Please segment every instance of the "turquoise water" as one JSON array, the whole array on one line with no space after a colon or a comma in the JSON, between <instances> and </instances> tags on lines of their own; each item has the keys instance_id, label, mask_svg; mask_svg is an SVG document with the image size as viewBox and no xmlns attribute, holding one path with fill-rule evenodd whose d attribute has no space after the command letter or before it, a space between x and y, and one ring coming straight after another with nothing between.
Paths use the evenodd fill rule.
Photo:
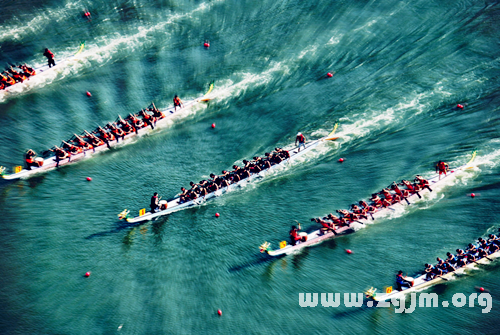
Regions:
<instances>
[{"instance_id":1,"label":"turquoise water","mask_svg":"<svg viewBox=\"0 0 500 335\"><path fill-rule=\"evenodd\" d=\"M427 263L500 228L495 209L499 199L500 142L498 138L499 81L498 2L488 1L366 1L358 2L244 1L108 1L82 2L53 0L32 4L29 0L0 3L0 51L4 64L15 62L43 65L43 49L48 46L59 58L73 55L82 39L87 44L79 59L65 65L54 74L30 80L28 87L0 101L0 164L9 168L20 163L27 148L41 151L77 133L155 103L159 107L168 107L175 93L186 101L203 94L212 80L216 82L211 102L183 112L166 128L131 144L82 162L26 180L0 185L2 276L0 282L0 330L6 334L53 334L328 333L378 334L448 332L457 333L497 333L500 262L481 267L469 275L429 289L448 302L457 291L469 295L482 286L490 291L494 302L490 313L481 313L482 307L417 308L414 313L398 314L391 308L300 308L299 293L360 293L373 285L380 290L392 284L397 270L413 275ZM361 230L281 259L265 260L257 248L266 240L277 246L296 219L309 229L310 219L346 207L397 180L420 174L431 177L436 162L441 159L456 167L466 162L474 148L478 150L477 166L420 201ZM203 205L134 227L118 221L116 215L127 207L134 213L146 206L155 190L166 199L191 181L198 181L246 159L292 142L298 130L311 140L327 135L339 119L339 141L322 145L299 161L265 179ZM92 13L91 21L83 17L85 7ZM207 38L211 48L202 47Z\"/></svg>"}]
</instances>

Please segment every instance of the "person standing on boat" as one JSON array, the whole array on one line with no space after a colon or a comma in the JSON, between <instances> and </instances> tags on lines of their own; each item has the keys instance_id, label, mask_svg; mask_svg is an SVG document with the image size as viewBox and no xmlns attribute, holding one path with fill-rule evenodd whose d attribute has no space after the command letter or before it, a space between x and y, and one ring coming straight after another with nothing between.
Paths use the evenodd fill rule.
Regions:
<instances>
[{"instance_id":1,"label":"person standing on boat","mask_svg":"<svg viewBox=\"0 0 500 335\"><path fill-rule=\"evenodd\" d=\"M305 150L305 144L306 140L305 136L301 133L299 132L296 137L295 144L296 146L298 141L298 151L300 151L301 145Z\"/></svg>"},{"instance_id":2,"label":"person standing on boat","mask_svg":"<svg viewBox=\"0 0 500 335\"><path fill-rule=\"evenodd\" d=\"M151 209L151 213L156 213L159 207L159 199L158 194L156 191L153 196L152 195L150 205Z\"/></svg>"},{"instance_id":3,"label":"person standing on boat","mask_svg":"<svg viewBox=\"0 0 500 335\"><path fill-rule=\"evenodd\" d=\"M181 106L184 107L183 103L180 98L176 95L175 95L173 100L174 104L174 112L175 112L177 107L181 108Z\"/></svg>"},{"instance_id":4,"label":"person standing on boat","mask_svg":"<svg viewBox=\"0 0 500 335\"><path fill-rule=\"evenodd\" d=\"M449 169L449 165L446 163L440 160L436 166L436 173L439 173L439 181L442 173L444 173L446 177L446 173Z\"/></svg>"},{"instance_id":5,"label":"person standing on boat","mask_svg":"<svg viewBox=\"0 0 500 335\"><path fill-rule=\"evenodd\" d=\"M404 286L409 288L413 286L412 282L406 280L404 276L403 278L403 271L399 270L396 279L397 290L402 292Z\"/></svg>"},{"instance_id":6,"label":"person standing on boat","mask_svg":"<svg viewBox=\"0 0 500 335\"><path fill-rule=\"evenodd\" d=\"M46 48L43 54L43 56L47 57L48 61L49 68L51 68L52 65L55 66L54 55L48 48Z\"/></svg>"}]
</instances>

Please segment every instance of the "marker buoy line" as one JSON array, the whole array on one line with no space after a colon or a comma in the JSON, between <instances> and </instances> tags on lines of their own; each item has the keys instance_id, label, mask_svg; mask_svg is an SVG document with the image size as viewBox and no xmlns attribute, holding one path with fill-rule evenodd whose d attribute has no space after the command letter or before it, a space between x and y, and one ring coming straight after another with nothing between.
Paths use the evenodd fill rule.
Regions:
<instances>
[{"instance_id":1,"label":"marker buoy line","mask_svg":"<svg viewBox=\"0 0 500 335\"><path fill-rule=\"evenodd\" d=\"M87 90L86 95L89 97L91 97L91 93L88 91Z\"/></svg>"}]
</instances>

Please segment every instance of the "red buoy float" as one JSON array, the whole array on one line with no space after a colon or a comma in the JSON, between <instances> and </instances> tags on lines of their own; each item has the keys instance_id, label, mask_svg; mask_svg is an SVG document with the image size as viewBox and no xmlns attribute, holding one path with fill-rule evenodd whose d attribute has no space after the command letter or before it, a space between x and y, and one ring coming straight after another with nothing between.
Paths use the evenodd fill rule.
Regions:
<instances>
[{"instance_id":1,"label":"red buoy float","mask_svg":"<svg viewBox=\"0 0 500 335\"><path fill-rule=\"evenodd\" d=\"M216 217L218 218L220 215L219 213L216 213L215 216Z\"/></svg>"},{"instance_id":2,"label":"red buoy float","mask_svg":"<svg viewBox=\"0 0 500 335\"><path fill-rule=\"evenodd\" d=\"M327 77L329 77L329 78L333 77L333 74L329 72L328 74L327 72Z\"/></svg>"},{"instance_id":3,"label":"red buoy float","mask_svg":"<svg viewBox=\"0 0 500 335\"><path fill-rule=\"evenodd\" d=\"M457 108L462 109L464 109L464 106L461 104L457 104Z\"/></svg>"},{"instance_id":4,"label":"red buoy float","mask_svg":"<svg viewBox=\"0 0 500 335\"><path fill-rule=\"evenodd\" d=\"M480 287L479 290L480 292L484 292L486 290L482 287Z\"/></svg>"},{"instance_id":5,"label":"red buoy float","mask_svg":"<svg viewBox=\"0 0 500 335\"><path fill-rule=\"evenodd\" d=\"M475 197L475 193L471 193L472 194L470 195L473 199Z\"/></svg>"},{"instance_id":6,"label":"red buoy float","mask_svg":"<svg viewBox=\"0 0 500 335\"><path fill-rule=\"evenodd\" d=\"M213 128L217 127L216 126L214 122L211 126Z\"/></svg>"},{"instance_id":7,"label":"red buoy float","mask_svg":"<svg viewBox=\"0 0 500 335\"><path fill-rule=\"evenodd\" d=\"M88 180L86 181L92 181L92 178L90 177L85 178Z\"/></svg>"},{"instance_id":8,"label":"red buoy float","mask_svg":"<svg viewBox=\"0 0 500 335\"><path fill-rule=\"evenodd\" d=\"M91 16L90 15L90 12L85 12L84 16L85 15L87 17Z\"/></svg>"},{"instance_id":9,"label":"red buoy float","mask_svg":"<svg viewBox=\"0 0 500 335\"><path fill-rule=\"evenodd\" d=\"M89 277L91 274L91 272L86 272L84 276L87 277Z\"/></svg>"},{"instance_id":10,"label":"red buoy float","mask_svg":"<svg viewBox=\"0 0 500 335\"><path fill-rule=\"evenodd\" d=\"M86 95L89 97L91 97L91 93L88 91L87 90Z\"/></svg>"},{"instance_id":11,"label":"red buoy float","mask_svg":"<svg viewBox=\"0 0 500 335\"><path fill-rule=\"evenodd\" d=\"M222 316L222 312L219 308L217 312L219 316Z\"/></svg>"},{"instance_id":12,"label":"red buoy float","mask_svg":"<svg viewBox=\"0 0 500 335\"><path fill-rule=\"evenodd\" d=\"M340 162L342 163L344 160L344 158L341 158L337 161Z\"/></svg>"},{"instance_id":13,"label":"red buoy float","mask_svg":"<svg viewBox=\"0 0 500 335\"><path fill-rule=\"evenodd\" d=\"M352 251L350 249L346 249L346 253L351 254L352 254Z\"/></svg>"},{"instance_id":14,"label":"red buoy float","mask_svg":"<svg viewBox=\"0 0 500 335\"><path fill-rule=\"evenodd\" d=\"M204 45L205 48L209 48L210 46L210 44L208 40L205 40Z\"/></svg>"}]
</instances>

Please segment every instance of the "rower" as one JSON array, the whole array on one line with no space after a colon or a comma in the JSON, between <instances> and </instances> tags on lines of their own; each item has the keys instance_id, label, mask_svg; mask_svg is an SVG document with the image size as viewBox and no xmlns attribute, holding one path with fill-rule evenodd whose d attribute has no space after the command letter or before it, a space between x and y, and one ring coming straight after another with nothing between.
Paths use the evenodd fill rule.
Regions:
<instances>
[{"instance_id":1,"label":"rower","mask_svg":"<svg viewBox=\"0 0 500 335\"><path fill-rule=\"evenodd\" d=\"M444 269L446 272L447 273L455 271L456 269L448 260L446 261L445 261L444 265Z\"/></svg>"},{"instance_id":2,"label":"rower","mask_svg":"<svg viewBox=\"0 0 500 335\"><path fill-rule=\"evenodd\" d=\"M123 140L125 135L125 133L121 128L117 127L117 126L110 123L108 123L107 128L111 130L112 134L115 135L116 140L118 143L120 136Z\"/></svg>"},{"instance_id":3,"label":"rower","mask_svg":"<svg viewBox=\"0 0 500 335\"><path fill-rule=\"evenodd\" d=\"M369 205L364 201L359 201L359 205L363 207L367 213L372 213L376 212L376 208L373 206Z\"/></svg>"},{"instance_id":4,"label":"rower","mask_svg":"<svg viewBox=\"0 0 500 335\"><path fill-rule=\"evenodd\" d=\"M447 257L446 262L449 262L451 264L456 264L457 260L455 256L449 252L447 252Z\"/></svg>"},{"instance_id":5,"label":"rower","mask_svg":"<svg viewBox=\"0 0 500 335\"><path fill-rule=\"evenodd\" d=\"M55 153L56 167L58 167L60 162L61 161L67 158L69 158L71 157L69 153L62 149L56 146L55 145L55 149L51 150L52 151Z\"/></svg>"},{"instance_id":6,"label":"rower","mask_svg":"<svg viewBox=\"0 0 500 335\"><path fill-rule=\"evenodd\" d=\"M391 184L391 189L395 191L395 193L403 198L405 198L409 195L407 190L401 190L396 182L393 182L392 186Z\"/></svg>"},{"instance_id":7,"label":"rower","mask_svg":"<svg viewBox=\"0 0 500 335\"><path fill-rule=\"evenodd\" d=\"M434 276L434 268L431 264L427 264L426 262L425 267L425 271L424 269L426 276L426 280L432 280Z\"/></svg>"},{"instance_id":8,"label":"rower","mask_svg":"<svg viewBox=\"0 0 500 335\"><path fill-rule=\"evenodd\" d=\"M74 133L75 139L74 141L77 143L76 145L82 148L83 148L84 151L87 150L93 149L93 146L89 143L85 141L79 136L75 134Z\"/></svg>"},{"instance_id":9,"label":"rower","mask_svg":"<svg viewBox=\"0 0 500 335\"><path fill-rule=\"evenodd\" d=\"M54 55L48 48L46 48L43 54L43 56L47 57L49 68L51 68L53 64L53 66L55 66Z\"/></svg>"},{"instance_id":10,"label":"rower","mask_svg":"<svg viewBox=\"0 0 500 335\"><path fill-rule=\"evenodd\" d=\"M488 252L484 249L483 248L479 248L478 251L478 256L479 260L481 258L487 257L488 256Z\"/></svg>"},{"instance_id":11,"label":"rower","mask_svg":"<svg viewBox=\"0 0 500 335\"><path fill-rule=\"evenodd\" d=\"M298 152L300 152L300 148L303 147L305 150L305 145L306 139L304 135L302 133L298 132L296 136L295 145L297 145L297 141L299 143L298 148Z\"/></svg>"},{"instance_id":12,"label":"rower","mask_svg":"<svg viewBox=\"0 0 500 335\"><path fill-rule=\"evenodd\" d=\"M86 136L90 141L94 148L102 145L105 143L104 141L93 134L89 133L88 131L84 130L87 136ZM108 147L109 149L109 145L108 143Z\"/></svg>"},{"instance_id":13,"label":"rower","mask_svg":"<svg viewBox=\"0 0 500 335\"><path fill-rule=\"evenodd\" d=\"M407 276L403 277L403 271L399 270L397 275L396 278L396 284L398 292L403 290L403 287L407 287L409 288L413 286L413 285L412 281L409 281L405 279L406 277Z\"/></svg>"},{"instance_id":14,"label":"rower","mask_svg":"<svg viewBox=\"0 0 500 335\"><path fill-rule=\"evenodd\" d=\"M468 246L465 251L466 251L466 253L470 255L471 254L473 255L477 253L477 251L476 246L475 246L471 243L469 243Z\"/></svg>"},{"instance_id":15,"label":"rower","mask_svg":"<svg viewBox=\"0 0 500 335\"><path fill-rule=\"evenodd\" d=\"M99 126L98 127L97 129L98 137L101 139L109 146L109 141L113 141L115 138L114 134L106 131L106 130Z\"/></svg>"},{"instance_id":16,"label":"rower","mask_svg":"<svg viewBox=\"0 0 500 335\"><path fill-rule=\"evenodd\" d=\"M212 193L218 190L219 188L219 186L213 181L208 181L207 183L207 187L206 187L208 192L211 193Z\"/></svg>"},{"instance_id":17,"label":"rower","mask_svg":"<svg viewBox=\"0 0 500 335\"><path fill-rule=\"evenodd\" d=\"M188 197L188 190L187 190L183 187L181 187L181 193L179 195L179 204L182 203L183 203L189 200Z\"/></svg>"},{"instance_id":18,"label":"rower","mask_svg":"<svg viewBox=\"0 0 500 335\"><path fill-rule=\"evenodd\" d=\"M14 85L16 83L14 79L4 72L5 73L0 74L0 81L7 87Z\"/></svg>"},{"instance_id":19,"label":"rower","mask_svg":"<svg viewBox=\"0 0 500 335\"><path fill-rule=\"evenodd\" d=\"M180 98L176 95L175 95L173 100L174 104L174 112L175 112L177 107L181 108L181 106L184 107L183 103Z\"/></svg>"},{"instance_id":20,"label":"rower","mask_svg":"<svg viewBox=\"0 0 500 335\"><path fill-rule=\"evenodd\" d=\"M416 175L414 182L418 183L422 188L428 188L430 191L429 185L429 181L425 179L419 175Z\"/></svg>"},{"instance_id":21,"label":"rower","mask_svg":"<svg viewBox=\"0 0 500 335\"><path fill-rule=\"evenodd\" d=\"M500 241L499 242L498 237L493 234L489 234L489 237L487 242L491 245L492 244L496 244L498 245Z\"/></svg>"},{"instance_id":22,"label":"rower","mask_svg":"<svg viewBox=\"0 0 500 335\"><path fill-rule=\"evenodd\" d=\"M458 258L456 265L456 268L459 268L465 266L467 263L467 256L466 258L464 254L464 257L462 257Z\"/></svg>"},{"instance_id":23,"label":"rower","mask_svg":"<svg viewBox=\"0 0 500 335\"><path fill-rule=\"evenodd\" d=\"M321 236L329 231L333 232L336 236L335 230L334 232L335 227L333 223L327 222L319 218L312 218L311 221L313 221L322 225L322 229L321 227L320 230Z\"/></svg>"},{"instance_id":24,"label":"rower","mask_svg":"<svg viewBox=\"0 0 500 335\"><path fill-rule=\"evenodd\" d=\"M42 161L36 160L37 156L35 151L31 149L29 149L25 154L26 169L31 170L32 167L40 167L43 163L43 159Z\"/></svg>"},{"instance_id":25,"label":"rower","mask_svg":"<svg viewBox=\"0 0 500 335\"><path fill-rule=\"evenodd\" d=\"M382 201L379 196L375 193L373 194L372 195L370 201L372 201L374 207L377 208L382 207Z\"/></svg>"},{"instance_id":26,"label":"rower","mask_svg":"<svg viewBox=\"0 0 500 335\"><path fill-rule=\"evenodd\" d=\"M154 117L150 115L143 110L142 109L139 113L140 116L142 116L144 124L151 127L153 130L154 128L153 122L155 124Z\"/></svg>"},{"instance_id":27,"label":"rower","mask_svg":"<svg viewBox=\"0 0 500 335\"><path fill-rule=\"evenodd\" d=\"M492 254L500 250L500 247L496 244L494 243L490 243L489 245L488 252L490 254Z\"/></svg>"},{"instance_id":28,"label":"rower","mask_svg":"<svg viewBox=\"0 0 500 335\"><path fill-rule=\"evenodd\" d=\"M439 173L439 181L442 173L444 173L446 177L446 173L449 169L449 165L446 163L440 160L436 166L436 173L440 172Z\"/></svg>"},{"instance_id":29,"label":"rower","mask_svg":"<svg viewBox=\"0 0 500 335\"><path fill-rule=\"evenodd\" d=\"M135 132L137 132L135 128L127 122L125 121L119 116L119 119L118 124L121 125L121 129L123 130L126 135Z\"/></svg>"},{"instance_id":30,"label":"rower","mask_svg":"<svg viewBox=\"0 0 500 335\"><path fill-rule=\"evenodd\" d=\"M62 141L63 143L62 148L67 151L71 154L75 155L82 152L83 150L83 149L72 144L68 143L64 141Z\"/></svg>"},{"instance_id":31,"label":"rower","mask_svg":"<svg viewBox=\"0 0 500 335\"><path fill-rule=\"evenodd\" d=\"M158 211L159 206L159 202L160 198L158 197L158 193L156 192L154 192L154 194L151 198L150 204L151 212L152 213L154 213Z\"/></svg>"},{"instance_id":32,"label":"rower","mask_svg":"<svg viewBox=\"0 0 500 335\"><path fill-rule=\"evenodd\" d=\"M154 120L155 126L156 124L156 119L161 119L165 117L165 115L158 109L156 107L154 104L155 103L151 103L152 107L151 106L148 110L152 112L153 114Z\"/></svg>"},{"instance_id":33,"label":"rower","mask_svg":"<svg viewBox=\"0 0 500 335\"><path fill-rule=\"evenodd\" d=\"M144 122L136 117L136 116L130 113L129 112L129 116L125 119L132 122L135 128L140 128L144 127Z\"/></svg>"}]
</instances>

